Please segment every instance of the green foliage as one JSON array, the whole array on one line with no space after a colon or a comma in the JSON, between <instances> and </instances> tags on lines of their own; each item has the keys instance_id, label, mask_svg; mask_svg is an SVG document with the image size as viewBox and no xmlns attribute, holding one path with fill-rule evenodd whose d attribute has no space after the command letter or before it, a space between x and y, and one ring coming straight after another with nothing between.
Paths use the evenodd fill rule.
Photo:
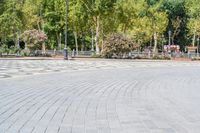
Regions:
<instances>
[{"instance_id":1,"label":"green foliage","mask_svg":"<svg viewBox=\"0 0 200 133\"><path fill-rule=\"evenodd\" d=\"M182 50L183 50L186 45L188 45L188 41L191 41L187 38L188 32L187 24L188 22L188 15L186 13L185 0L165 0L163 6L162 5L162 10L165 10L167 12L169 21L167 28L167 32L165 32L165 36L167 36L169 34L167 33L169 30L172 31L173 41L172 43L180 45ZM177 23L179 23L178 26L173 24L174 22Z\"/></svg>"},{"instance_id":2,"label":"green foliage","mask_svg":"<svg viewBox=\"0 0 200 133\"><path fill-rule=\"evenodd\" d=\"M154 60L170 60L172 59L168 56L162 56L156 55L151 58Z\"/></svg>"},{"instance_id":3,"label":"green foliage","mask_svg":"<svg viewBox=\"0 0 200 133\"><path fill-rule=\"evenodd\" d=\"M102 58L102 55L98 54L94 54L93 53L92 58Z\"/></svg>"},{"instance_id":4,"label":"green foliage","mask_svg":"<svg viewBox=\"0 0 200 133\"><path fill-rule=\"evenodd\" d=\"M0 49L0 55L4 54L4 53L8 54L9 53L9 49L7 45L5 45L5 44L1 46Z\"/></svg>"},{"instance_id":5,"label":"green foliage","mask_svg":"<svg viewBox=\"0 0 200 133\"><path fill-rule=\"evenodd\" d=\"M20 52L22 50L14 46L8 47L8 46L4 44L5 45L0 46L0 55L5 54L16 54Z\"/></svg>"},{"instance_id":6,"label":"green foliage","mask_svg":"<svg viewBox=\"0 0 200 133\"><path fill-rule=\"evenodd\" d=\"M17 47L13 46L9 48L9 54L15 54L20 53L21 49Z\"/></svg>"},{"instance_id":7,"label":"green foliage","mask_svg":"<svg viewBox=\"0 0 200 133\"><path fill-rule=\"evenodd\" d=\"M172 30L172 38L174 43L180 45L183 50L192 37L193 39L193 44L195 44L197 36L200 36L200 11L199 0L69 0L68 36L68 43L70 48L78 50L82 49L87 50L91 50L91 31L94 31L95 41L95 47L97 52L103 49L104 42L107 36L112 33L123 33L130 36L133 40L143 47L147 47L154 42L154 49L155 51L160 44L161 36L164 35L164 38L168 40L168 31ZM65 20L66 14L66 0L0 0L0 42L6 43L6 40L12 40L17 46L18 38L18 34L33 29L44 32L49 37L45 46L49 49L60 49L64 47L59 45L65 43L65 28L66 24Z\"/></svg>"},{"instance_id":8,"label":"green foliage","mask_svg":"<svg viewBox=\"0 0 200 133\"><path fill-rule=\"evenodd\" d=\"M22 15L21 6L21 2L19 2L12 0L8 0L4 2L4 5L2 5L3 9L5 9L2 13L1 15L0 13L0 37L4 39L7 38L13 38L14 41L16 38L16 34L22 27L22 20L21 22Z\"/></svg>"},{"instance_id":9,"label":"green foliage","mask_svg":"<svg viewBox=\"0 0 200 133\"><path fill-rule=\"evenodd\" d=\"M200 61L200 57L192 57L192 61Z\"/></svg>"},{"instance_id":10,"label":"green foliage","mask_svg":"<svg viewBox=\"0 0 200 133\"><path fill-rule=\"evenodd\" d=\"M188 29L189 29L191 34L198 33L196 34L200 35L200 9L199 0L187 0L186 3L186 5L187 13L190 18L189 17Z\"/></svg>"},{"instance_id":11,"label":"green foliage","mask_svg":"<svg viewBox=\"0 0 200 133\"><path fill-rule=\"evenodd\" d=\"M186 0L186 5L187 13L189 17L189 21L187 25L189 30L190 35L193 35L193 46L195 46L196 38L197 35L200 36L200 9L199 0Z\"/></svg>"},{"instance_id":12,"label":"green foliage","mask_svg":"<svg viewBox=\"0 0 200 133\"><path fill-rule=\"evenodd\" d=\"M30 56L30 50L29 49L25 49L21 51L20 54L22 56Z\"/></svg>"},{"instance_id":13,"label":"green foliage","mask_svg":"<svg viewBox=\"0 0 200 133\"><path fill-rule=\"evenodd\" d=\"M125 33L129 29L133 29L134 25L136 27L138 27L139 24L135 23L135 22L140 19L138 19L142 13L143 12L144 12L146 4L143 0L139 1L140 0L119 0L118 2L117 0L116 6L117 22L118 20L120 30Z\"/></svg>"}]
</instances>

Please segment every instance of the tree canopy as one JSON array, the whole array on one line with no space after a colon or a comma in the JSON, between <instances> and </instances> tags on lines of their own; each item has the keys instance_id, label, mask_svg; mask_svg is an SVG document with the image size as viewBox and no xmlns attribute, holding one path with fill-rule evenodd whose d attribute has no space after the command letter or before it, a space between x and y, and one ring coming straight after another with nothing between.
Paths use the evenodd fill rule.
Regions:
<instances>
[{"instance_id":1,"label":"tree canopy","mask_svg":"<svg viewBox=\"0 0 200 133\"><path fill-rule=\"evenodd\" d=\"M68 23L69 27L68 32L68 44L71 49L82 50L91 50L92 32L94 33L95 37L94 37L96 52L99 53L102 51L104 42L109 35L114 33L118 34L122 34L133 39L134 42L140 45L140 47L146 47L151 46L155 52L159 48L161 40L162 39L168 40L168 31L172 31L172 43L175 44L180 45L183 51L185 46L192 44L195 45L196 39L200 34L200 9L199 0L120 0L68 0L69 6L69 19ZM9 45L10 42L17 45L18 34L22 34L27 31L36 30L43 32L48 36L48 41L45 42L48 49L62 49L64 42L65 30L66 24L65 20L66 14L66 7L65 0L0 0L0 44L5 44Z\"/></svg>"}]
</instances>

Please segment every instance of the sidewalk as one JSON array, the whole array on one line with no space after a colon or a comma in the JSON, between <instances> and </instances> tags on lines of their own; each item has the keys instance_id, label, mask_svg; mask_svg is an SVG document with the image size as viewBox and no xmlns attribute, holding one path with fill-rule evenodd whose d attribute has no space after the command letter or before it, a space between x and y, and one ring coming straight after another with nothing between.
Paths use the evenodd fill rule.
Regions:
<instances>
[{"instance_id":1,"label":"sidewalk","mask_svg":"<svg viewBox=\"0 0 200 133\"><path fill-rule=\"evenodd\" d=\"M175 61L193 61L191 59L187 58L173 58L170 60Z\"/></svg>"},{"instance_id":2,"label":"sidewalk","mask_svg":"<svg viewBox=\"0 0 200 133\"><path fill-rule=\"evenodd\" d=\"M58 57L15 57L11 58L0 58L0 60L64 60L64 58Z\"/></svg>"},{"instance_id":3,"label":"sidewalk","mask_svg":"<svg viewBox=\"0 0 200 133\"><path fill-rule=\"evenodd\" d=\"M177 58L173 59L173 58L170 60L159 60L143 59L113 59L97 58L81 58L75 57L77 58L71 58L70 56L69 60L74 60L89 61L120 61L124 62L122 61L129 62L168 62L179 61L188 62L192 61L191 59L183 58ZM15 57L3 58L5 57L0 58L0 60L63 60L65 59L61 56L56 56L58 57Z\"/></svg>"}]
</instances>

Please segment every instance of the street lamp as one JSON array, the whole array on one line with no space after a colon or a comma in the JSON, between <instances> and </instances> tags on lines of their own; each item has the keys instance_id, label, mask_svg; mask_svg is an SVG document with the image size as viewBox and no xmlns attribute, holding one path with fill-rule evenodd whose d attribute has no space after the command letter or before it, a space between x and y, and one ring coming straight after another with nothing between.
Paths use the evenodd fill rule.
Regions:
<instances>
[{"instance_id":1,"label":"street lamp","mask_svg":"<svg viewBox=\"0 0 200 133\"><path fill-rule=\"evenodd\" d=\"M164 35L162 33L162 53L164 53Z\"/></svg>"},{"instance_id":2,"label":"street lamp","mask_svg":"<svg viewBox=\"0 0 200 133\"><path fill-rule=\"evenodd\" d=\"M67 60L68 60L68 56L67 43L67 38L68 24L68 0L66 0L66 23L65 36L65 41L64 54L64 59Z\"/></svg>"},{"instance_id":3,"label":"street lamp","mask_svg":"<svg viewBox=\"0 0 200 133\"><path fill-rule=\"evenodd\" d=\"M197 55L199 58L199 48L200 38L198 36L197 41Z\"/></svg>"},{"instance_id":4,"label":"street lamp","mask_svg":"<svg viewBox=\"0 0 200 133\"><path fill-rule=\"evenodd\" d=\"M91 51L94 52L94 31L92 29L92 47Z\"/></svg>"},{"instance_id":5,"label":"street lamp","mask_svg":"<svg viewBox=\"0 0 200 133\"><path fill-rule=\"evenodd\" d=\"M20 31L18 31L18 47L20 50Z\"/></svg>"},{"instance_id":6,"label":"street lamp","mask_svg":"<svg viewBox=\"0 0 200 133\"><path fill-rule=\"evenodd\" d=\"M19 53L20 47L20 31L18 31L17 33L18 39L17 37L18 41L18 50L17 55L21 54Z\"/></svg>"},{"instance_id":7,"label":"street lamp","mask_svg":"<svg viewBox=\"0 0 200 133\"><path fill-rule=\"evenodd\" d=\"M170 47L171 43L171 31L169 31L168 33L169 37L169 41L168 44Z\"/></svg>"},{"instance_id":8,"label":"street lamp","mask_svg":"<svg viewBox=\"0 0 200 133\"><path fill-rule=\"evenodd\" d=\"M59 40L60 38L59 43L59 50L63 49L62 48L62 34L61 32L59 38L60 36Z\"/></svg>"},{"instance_id":9,"label":"street lamp","mask_svg":"<svg viewBox=\"0 0 200 133\"><path fill-rule=\"evenodd\" d=\"M172 32L169 30L168 34L169 36L169 43L168 41L169 48L168 53L170 53L170 58L172 56L171 47L171 36Z\"/></svg>"}]
</instances>

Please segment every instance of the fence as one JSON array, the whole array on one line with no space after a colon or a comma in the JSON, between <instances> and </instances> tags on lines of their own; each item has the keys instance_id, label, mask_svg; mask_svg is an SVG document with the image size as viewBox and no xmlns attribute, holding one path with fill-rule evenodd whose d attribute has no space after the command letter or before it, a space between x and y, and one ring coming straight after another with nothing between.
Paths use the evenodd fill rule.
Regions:
<instances>
[{"instance_id":1,"label":"fence","mask_svg":"<svg viewBox=\"0 0 200 133\"><path fill-rule=\"evenodd\" d=\"M125 55L118 57L120 56L113 56L113 58L128 58L135 59L139 58L150 59L154 57L158 57L163 58L161 57L178 58L188 58L190 59L194 57L199 57L199 54L197 53L165 53L161 53L143 52L134 51L127 54L123 54ZM44 52L41 50L35 50L37 51L32 51L30 52L30 56L59 56L63 56L63 50L47 50ZM68 51L68 56L73 58L74 57L91 57L96 54L95 51L77 51L79 52L73 51ZM20 54L14 54L0 53L1 56L20 56Z\"/></svg>"},{"instance_id":2,"label":"fence","mask_svg":"<svg viewBox=\"0 0 200 133\"><path fill-rule=\"evenodd\" d=\"M32 51L31 54L31 56L40 56L44 55L49 56L63 56L63 50L47 50L44 52L40 50L35 50L37 51ZM77 51L79 52L73 51L68 51L68 56L71 57L91 57L96 53L93 51Z\"/></svg>"},{"instance_id":3,"label":"fence","mask_svg":"<svg viewBox=\"0 0 200 133\"><path fill-rule=\"evenodd\" d=\"M177 53L179 52L165 53L159 53L145 52L130 52L132 53L128 55L131 55L131 58L135 58L139 57L144 58L152 58L156 56L157 57L163 57L178 58L188 58L190 59L194 57L199 57L199 54L197 53L185 53L181 52Z\"/></svg>"}]
</instances>

